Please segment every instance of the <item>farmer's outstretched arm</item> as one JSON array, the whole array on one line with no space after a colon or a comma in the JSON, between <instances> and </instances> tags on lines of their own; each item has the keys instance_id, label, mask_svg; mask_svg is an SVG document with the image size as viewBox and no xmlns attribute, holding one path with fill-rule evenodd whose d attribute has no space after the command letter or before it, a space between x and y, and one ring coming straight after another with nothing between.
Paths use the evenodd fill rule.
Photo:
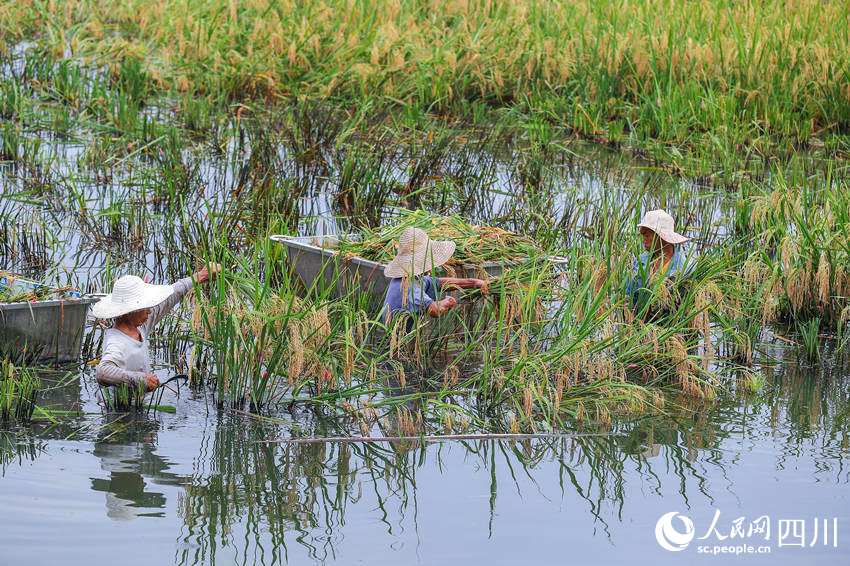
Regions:
<instances>
[{"instance_id":1,"label":"farmer's outstretched arm","mask_svg":"<svg viewBox=\"0 0 850 566\"><path fill-rule=\"evenodd\" d=\"M188 277L179 280L173 284L174 292L162 303L151 309L151 313L146 321L140 328L145 336L149 336L154 326L185 296L187 292L193 288L192 278Z\"/></svg>"},{"instance_id":2,"label":"farmer's outstretched arm","mask_svg":"<svg viewBox=\"0 0 850 566\"><path fill-rule=\"evenodd\" d=\"M175 305L181 301L188 291L193 288L193 282L199 284L205 284L210 280L215 278L222 269L221 265L217 264L210 264L209 266L205 266L198 272L189 277L181 279L173 284L174 290L171 296L162 303L152 309L147 321L143 324L141 328L145 335L150 335L152 329Z\"/></svg>"}]
</instances>

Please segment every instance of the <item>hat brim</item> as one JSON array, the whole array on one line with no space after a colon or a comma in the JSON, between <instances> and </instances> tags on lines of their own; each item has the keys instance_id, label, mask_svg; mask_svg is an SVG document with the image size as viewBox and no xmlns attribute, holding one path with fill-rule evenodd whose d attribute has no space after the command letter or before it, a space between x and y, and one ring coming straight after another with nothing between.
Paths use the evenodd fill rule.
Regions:
<instances>
[{"instance_id":1,"label":"hat brim","mask_svg":"<svg viewBox=\"0 0 850 566\"><path fill-rule=\"evenodd\" d=\"M126 303L114 303L112 294L108 294L92 306L91 311L92 315L97 318L106 319L110 319L122 316L137 311L156 307L170 297L173 293L174 289L172 285L160 285L146 284L142 296L132 302Z\"/></svg>"},{"instance_id":2,"label":"hat brim","mask_svg":"<svg viewBox=\"0 0 850 566\"><path fill-rule=\"evenodd\" d=\"M429 240L430 244L423 256L418 256L414 253L400 254L389 263L384 270L384 275L389 278L400 278L406 276L417 276L442 265L450 260L456 248L455 241L439 241Z\"/></svg>"},{"instance_id":3,"label":"hat brim","mask_svg":"<svg viewBox=\"0 0 850 566\"><path fill-rule=\"evenodd\" d=\"M665 242L671 244L680 244L688 241L691 239L673 231L659 230L652 226L642 223L638 224L638 228L646 228L654 232Z\"/></svg>"}]
</instances>

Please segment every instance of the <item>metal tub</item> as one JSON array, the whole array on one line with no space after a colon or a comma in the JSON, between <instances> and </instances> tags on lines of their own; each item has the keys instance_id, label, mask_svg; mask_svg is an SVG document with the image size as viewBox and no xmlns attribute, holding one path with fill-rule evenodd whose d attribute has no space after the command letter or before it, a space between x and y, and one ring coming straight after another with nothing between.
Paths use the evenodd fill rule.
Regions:
<instances>
[{"instance_id":1,"label":"metal tub","mask_svg":"<svg viewBox=\"0 0 850 566\"><path fill-rule=\"evenodd\" d=\"M384 275L384 265L354 256L344 256L336 249L337 239L327 236L298 236L272 235L270 240L284 244L288 261L295 274L307 289L314 288L317 292L338 298L346 296L353 291L357 291L368 296L370 306L377 309L382 304L389 281ZM485 264L480 268L472 265L464 265L456 269L458 277L480 277L482 268L491 277L501 275L504 269L503 262Z\"/></svg>"},{"instance_id":2,"label":"metal tub","mask_svg":"<svg viewBox=\"0 0 850 566\"><path fill-rule=\"evenodd\" d=\"M79 360L82 341L89 305L97 300L93 298L68 299L18 303L0 304L0 355L7 355L11 360L22 359L28 362L47 363L65 363Z\"/></svg>"},{"instance_id":3,"label":"metal tub","mask_svg":"<svg viewBox=\"0 0 850 566\"><path fill-rule=\"evenodd\" d=\"M65 363L79 360L82 341L89 305L98 299L89 297L82 297L78 292L66 291L55 299L28 302L0 303L0 355L19 363ZM44 286L38 282L3 273L0 277L0 296L11 291L16 294L33 291Z\"/></svg>"}]
</instances>

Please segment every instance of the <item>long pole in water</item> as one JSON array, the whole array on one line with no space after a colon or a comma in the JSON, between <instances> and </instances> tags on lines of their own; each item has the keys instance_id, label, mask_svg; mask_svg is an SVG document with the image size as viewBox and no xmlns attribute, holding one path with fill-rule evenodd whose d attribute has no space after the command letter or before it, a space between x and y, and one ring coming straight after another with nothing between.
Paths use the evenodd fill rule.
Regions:
<instances>
[{"instance_id":1,"label":"long pole in water","mask_svg":"<svg viewBox=\"0 0 850 566\"><path fill-rule=\"evenodd\" d=\"M615 435L607 433L557 434L534 434L530 433L504 434L495 433L493 434L469 434L447 435L400 436L390 437L329 437L307 438L291 438L264 440L258 440L254 443L274 444L278 443L297 444L305 444L329 442L352 443L385 442L402 442L423 441L430 442L452 440L508 440L541 439L579 438L596 437L607 437Z\"/></svg>"}]
</instances>

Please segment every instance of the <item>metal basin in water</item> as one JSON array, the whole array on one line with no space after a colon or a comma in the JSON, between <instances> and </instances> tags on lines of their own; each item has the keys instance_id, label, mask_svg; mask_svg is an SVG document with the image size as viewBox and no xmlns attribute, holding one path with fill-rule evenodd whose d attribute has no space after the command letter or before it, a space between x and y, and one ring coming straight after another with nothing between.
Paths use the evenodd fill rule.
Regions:
<instances>
[{"instance_id":1,"label":"metal basin in water","mask_svg":"<svg viewBox=\"0 0 850 566\"><path fill-rule=\"evenodd\" d=\"M272 235L270 239L284 245L289 263L297 276L308 290L313 287L320 293L326 292L331 296L340 298L353 291L360 291L368 296L370 305L376 309L382 304L390 280L384 276L384 265L355 256L343 256L336 247L337 239L326 236L307 236L297 237L282 235ZM477 266L464 265L456 269L458 277L478 277L482 275ZM481 268L491 277L502 275L504 267L502 262L484 264Z\"/></svg>"},{"instance_id":2,"label":"metal basin in water","mask_svg":"<svg viewBox=\"0 0 850 566\"><path fill-rule=\"evenodd\" d=\"M49 363L63 363L77 361L79 358L85 324L89 305L97 300L93 298L79 298L17 303L0 304L0 355L9 356L11 360L22 359L28 362Z\"/></svg>"},{"instance_id":3,"label":"metal basin in water","mask_svg":"<svg viewBox=\"0 0 850 566\"><path fill-rule=\"evenodd\" d=\"M98 299L90 297L82 297L78 292L64 291L56 299L27 302L0 303L0 355L18 363L61 363L78 361L89 305ZM15 294L29 292L45 287L40 283L4 273L0 277L0 296L10 291Z\"/></svg>"}]
</instances>

